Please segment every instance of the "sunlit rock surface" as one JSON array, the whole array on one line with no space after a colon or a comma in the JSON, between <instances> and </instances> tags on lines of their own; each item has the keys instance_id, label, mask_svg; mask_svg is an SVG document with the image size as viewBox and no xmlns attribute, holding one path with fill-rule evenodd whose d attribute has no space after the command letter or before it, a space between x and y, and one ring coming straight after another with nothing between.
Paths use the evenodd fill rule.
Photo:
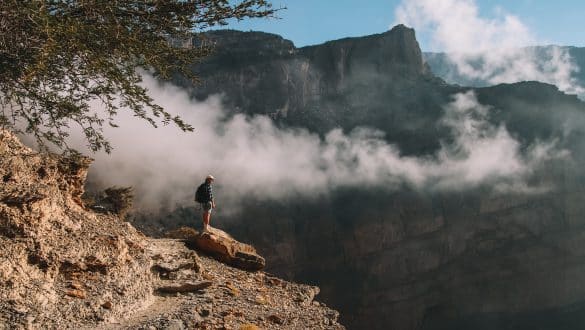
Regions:
<instances>
[{"instance_id":1,"label":"sunlit rock surface","mask_svg":"<svg viewBox=\"0 0 585 330\"><path fill-rule=\"evenodd\" d=\"M288 282L258 271L253 273L237 269L203 256L188 248L182 240L148 238L115 215L94 213L84 205L81 196L90 159L82 157L68 158L50 154L40 154L22 145L15 136L5 131L0 131L0 269L0 329L74 329L87 328L112 329L195 329L206 329L252 327L283 329L344 329L337 321L339 313L314 300L318 287ZM244 247L231 239L229 247ZM232 249L234 260L243 251ZM222 233L222 239L227 243L229 235ZM248 245L247 256L255 249Z\"/></svg>"}]
</instances>

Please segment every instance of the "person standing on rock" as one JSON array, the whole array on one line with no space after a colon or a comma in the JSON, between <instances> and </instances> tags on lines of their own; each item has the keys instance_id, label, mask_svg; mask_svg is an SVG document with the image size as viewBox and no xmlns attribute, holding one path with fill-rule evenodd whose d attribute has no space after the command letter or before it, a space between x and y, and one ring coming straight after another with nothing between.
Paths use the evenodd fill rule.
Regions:
<instances>
[{"instance_id":1,"label":"person standing on rock","mask_svg":"<svg viewBox=\"0 0 585 330\"><path fill-rule=\"evenodd\" d=\"M197 189L195 196L195 201L199 203L203 211L203 231L208 231L211 215L212 210L216 207L212 191L212 183L214 182L214 178L212 175L208 175L205 179L205 182L200 185Z\"/></svg>"}]
</instances>

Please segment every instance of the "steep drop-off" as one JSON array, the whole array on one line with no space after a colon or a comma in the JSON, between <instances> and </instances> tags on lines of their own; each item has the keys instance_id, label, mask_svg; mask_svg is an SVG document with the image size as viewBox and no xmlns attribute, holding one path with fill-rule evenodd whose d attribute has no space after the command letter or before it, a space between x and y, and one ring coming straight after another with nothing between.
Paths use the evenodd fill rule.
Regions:
<instances>
[{"instance_id":1,"label":"steep drop-off","mask_svg":"<svg viewBox=\"0 0 585 330\"><path fill-rule=\"evenodd\" d=\"M386 33L362 38L350 38L298 49L291 43L277 36L257 32L217 31L208 34L209 39L217 42L216 55L194 69L201 75L203 86L191 86L179 78L176 82L188 88L199 99L221 93L227 109L234 113L265 114L281 125L304 127L321 135L338 126L347 131L359 126L375 127L386 133L386 140L398 146L404 155L430 156L453 136L438 123L454 93L473 90L481 104L493 106L489 120L494 126L503 125L524 149L536 141L557 140L557 148L569 151L571 158L540 164L528 181L549 189L536 193L499 193L487 184L469 190L465 187L441 192L406 187L393 190L365 187L336 189L328 195L315 198L300 197L275 202L245 197L241 213L215 221L254 244L267 260L269 270L292 279L318 284L326 301L342 311L342 321L353 329L496 329L510 326L515 329L535 329L535 324L553 329L584 329L585 286L581 279L585 274L585 257L581 248L585 243L585 172L583 168L585 105L574 96L563 94L554 86L535 82L525 82L475 89L449 85L432 74L423 62L413 30L399 25ZM142 220L171 226L190 222L193 210L186 208L167 216Z\"/></svg>"}]
</instances>

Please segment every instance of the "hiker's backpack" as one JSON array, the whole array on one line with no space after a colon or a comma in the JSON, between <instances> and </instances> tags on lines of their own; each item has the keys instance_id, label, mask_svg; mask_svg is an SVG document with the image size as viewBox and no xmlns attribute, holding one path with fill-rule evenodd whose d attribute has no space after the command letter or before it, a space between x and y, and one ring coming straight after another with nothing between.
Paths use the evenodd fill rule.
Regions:
<instances>
[{"instance_id":1,"label":"hiker's backpack","mask_svg":"<svg viewBox=\"0 0 585 330\"><path fill-rule=\"evenodd\" d=\"M205 197L206 192L205 189L205 183L202 183L197 189L195 195L195 201L201 203L202 203L206 202Z\"/></svg>"}]
</instances>

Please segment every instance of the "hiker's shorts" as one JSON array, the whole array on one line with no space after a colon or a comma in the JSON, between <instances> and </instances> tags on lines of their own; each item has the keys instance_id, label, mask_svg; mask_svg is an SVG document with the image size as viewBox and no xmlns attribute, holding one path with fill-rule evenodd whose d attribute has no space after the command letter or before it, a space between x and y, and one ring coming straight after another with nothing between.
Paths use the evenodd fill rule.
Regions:
<instances>
[{"instance_id":1,"label":"hiker's shorts","mask_svg":"<svg viewBox=\"0 0 585 330\"><path fill-rule=\"evenodd\" d=\"M201 207L204 212L211 212L212 210L212 202L210 201L211 202L200 203Z\"/></svg>"}]
</instances>

